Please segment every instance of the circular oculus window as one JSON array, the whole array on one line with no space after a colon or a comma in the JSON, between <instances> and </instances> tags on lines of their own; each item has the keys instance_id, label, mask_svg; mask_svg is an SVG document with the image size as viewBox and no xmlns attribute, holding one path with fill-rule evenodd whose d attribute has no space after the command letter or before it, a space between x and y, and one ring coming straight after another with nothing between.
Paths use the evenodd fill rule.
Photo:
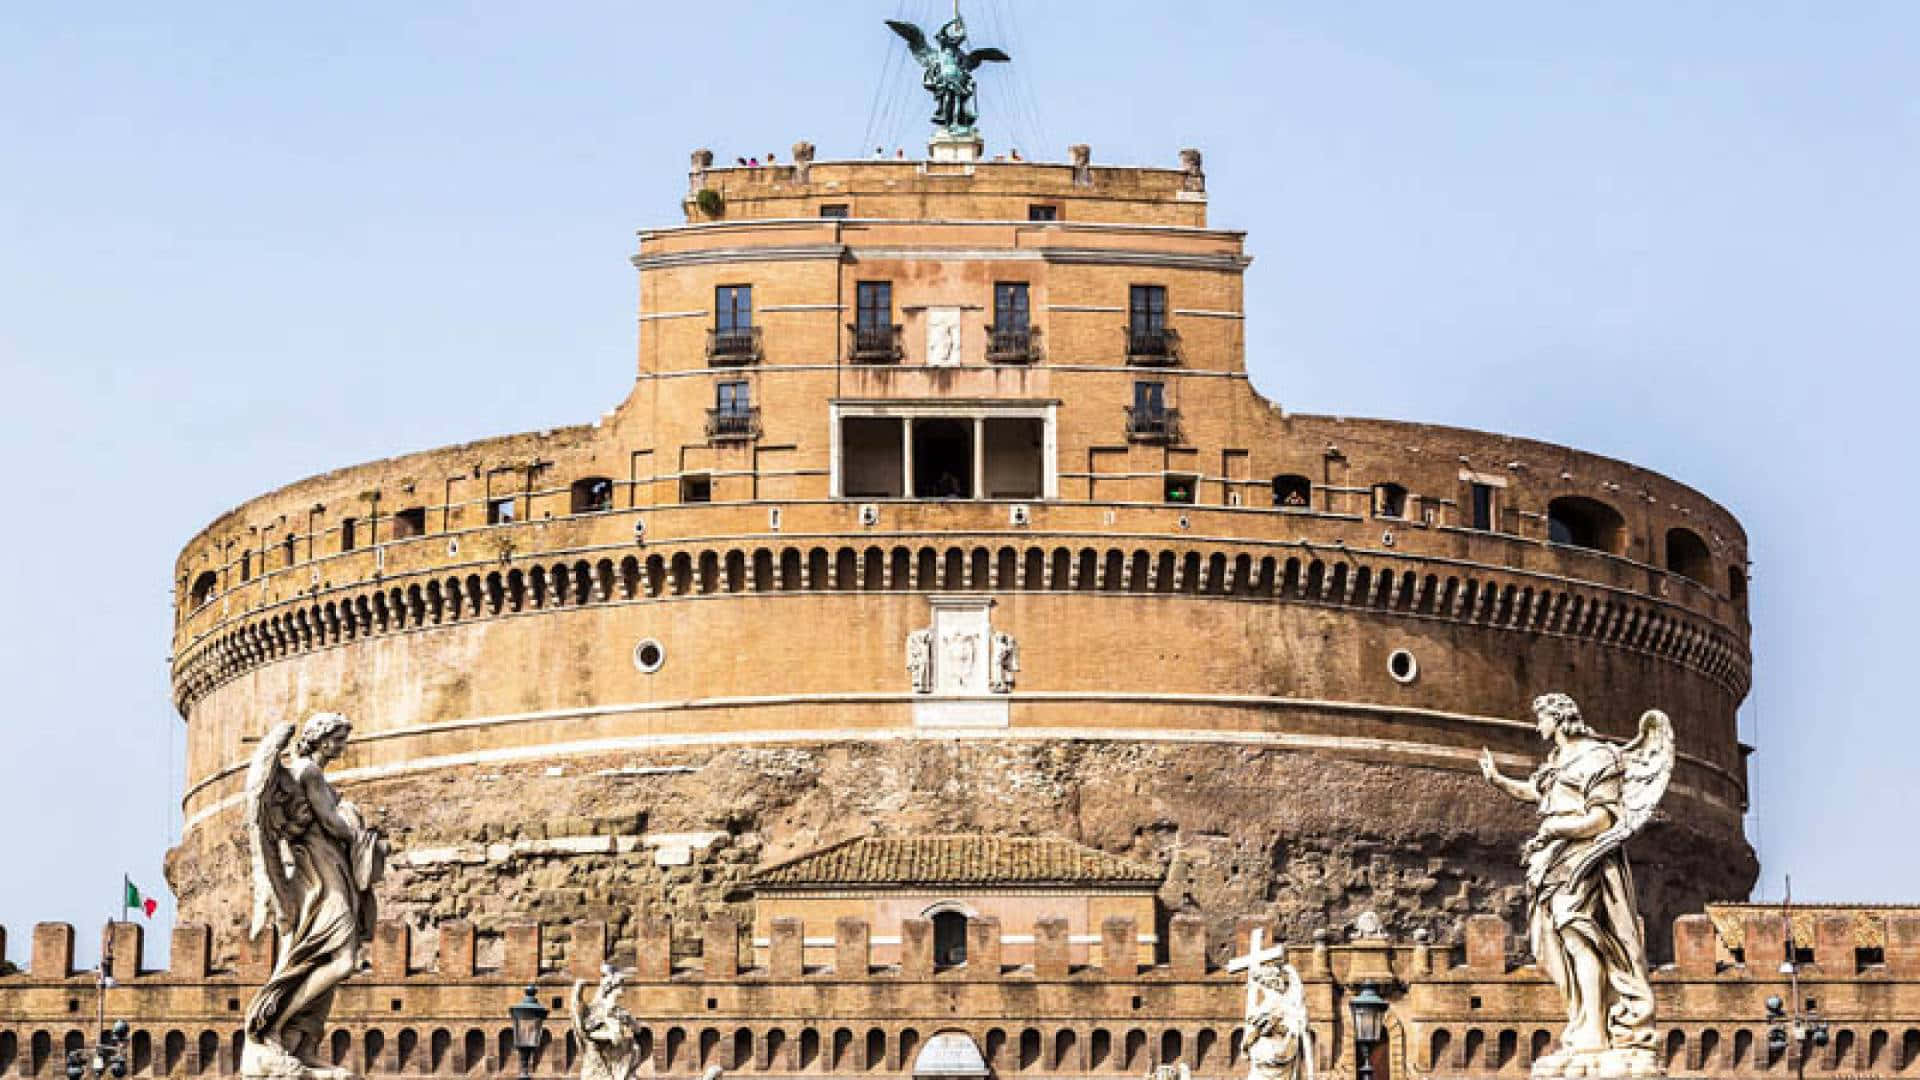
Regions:
<instances>
[{"instance_id":1,"label":"circular oculus window","mask_svg":"<svg viewBox=\"0 0 1920 1080\"><path fill-rule=\"evenodd\" d=\"M657 640L649 638L642 641L634 647L632 657L635 668L643 673L650 674L658 671L663 664L665 657L664 648Z\"/></svg>"},{"instance_id":2,"label":"circular oculus window","mask_svg":"<svg viewBox=\"0 0 1920 1080\"><path fill-rule=\"evenodd\" d=\"M1387 669L1390 676L1396 681L1403 684L1411 684L1417 677L1419 672L1418 661L1411 652L1405 649L1397 649L1390 654L1387 663Z\"/></svg>"}]
</instances>

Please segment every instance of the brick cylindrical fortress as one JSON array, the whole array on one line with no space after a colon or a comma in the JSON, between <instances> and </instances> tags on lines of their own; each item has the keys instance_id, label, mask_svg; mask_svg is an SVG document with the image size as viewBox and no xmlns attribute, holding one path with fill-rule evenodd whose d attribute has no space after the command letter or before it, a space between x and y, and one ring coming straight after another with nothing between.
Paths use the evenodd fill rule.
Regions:
<instances>
[{"instance_id":1,"label":"brick cylindrical fortress","mask_svg":"<svg viewBox=\"0 0 1920 1080\"><path fill-rule=\"evenodd\" d=\"M512 918L599 919L630 941L629 912L655 909L689 926L734 904L752 867L869 830L1051 834L1167 868L1162 908L1221 918L1267 909L1295 939L1369 908L1396 925L1450 931L1468 912L1516 912L1527 814L1482 785L1474 760L1484 744L1518 770L1539 758L1526 706L1541 691L1570 691L1600 731L1623 737L1649 706L1672 715L1681 754L1663 816L1633 849L1648 926L1748 890L1757 868L1740 826L1747 784L1734 715L1749 686L1745 535L1731 515L1698 492L1634 465L1524 439L1420 424L1289 414L1250 386L1244 357L1243 234L1211 228L1197 153L1178 171L1008 162L859 162L716 170L696 155L683 225L640 234L639 374L630 397L597 424L416 453L304 480L236 507L190 541L180 557L172 685L189 733L185 837L168 864L184 917L233 926L247 907L241 788L252 742L272 723L334 709L357 725L339 782L396 835L387 902L417 924L467 917L485 934Z\"/></svg>"}]
</instances>

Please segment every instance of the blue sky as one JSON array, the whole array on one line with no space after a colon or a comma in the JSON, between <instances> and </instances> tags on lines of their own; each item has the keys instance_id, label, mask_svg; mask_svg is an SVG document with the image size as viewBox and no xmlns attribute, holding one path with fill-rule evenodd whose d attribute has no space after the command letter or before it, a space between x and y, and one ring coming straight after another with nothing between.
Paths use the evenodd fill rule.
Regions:
<instances>
[{"instance_id":1,"label":"blue sky","mask_svg":"<svg viewBox=\"0 0 1920 1080\"><path fill-rule=\"evenodd\" d=\"M595 4L25 5L0 10L0 367L11 522L0 534L0 564L12 567L0 663L9 708L0 737L0 917L22 962L29 923L54 918L80 924L86 952L126 873L162 894L161 854L178 835L181 725L167 694L169 571L180 544L223 509L287 481L343 464L472 438L592 419L622 398L633 367L633 229L674 220L690 150L707 145L725 162L812 140L824 159L923 140L924 103L881 18L936 19L942 0L868 3ZM1250 231L1248 353L1258 387L1293 410L1430 420L1545 438L1643 463L1700 488L1743 518L1754 553L1756 687L1744 712L1765 896L1791 871L1800 898L1920 900L1920 869L1905 858L1904 800L1916 753L1906 628L1917 595L1898 553L1920 523L1910 477L1920 316L1920 6L1892 3L1328 4L967 1L976 44L1002 44L1016 61L983 73L984 129L993 147L1056 160L1086 141L1097 162L1172 165L1181 146L1205 149L1215 224Z\"/></svg>"}]
</instances>

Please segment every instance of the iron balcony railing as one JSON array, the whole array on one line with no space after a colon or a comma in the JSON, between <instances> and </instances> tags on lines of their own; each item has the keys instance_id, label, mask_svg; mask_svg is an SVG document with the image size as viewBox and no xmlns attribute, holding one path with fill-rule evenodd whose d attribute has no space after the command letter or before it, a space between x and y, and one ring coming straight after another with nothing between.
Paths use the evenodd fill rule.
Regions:
<instances>
[{"instance_id":1,"label":"iron balcony railing","mask_svg":"<svg viewBox=\"0 0 1920 1080\"><path fill-rule=\"evenodd\" d=\"M854 363L886 364L899 362L903 356L902 341L902 327L898 324L853 324L848 327L850 335L849 360Z\"/></svg>"},{"instance_id":2,"label":"iron balcony railing","mask_svg":"<svg viewBox=\"0 0 1920 1080\"><path fill-rule=\"evenodd\" d=\"M1181 438L1179 409L1132 406L1127 408L1127 435L1130 440L1144 442L1176 442Z\"/></svg>"},{"instance_id":3,"label":"iron balcony railing","mask_svg":"<svg viewBox=\"0 0 1920 1080\"><path fill-rule=\"evenodd\" d=\"M988 327L987 332L987 359L994 363L1025 364L1037 362L1040 356L1039 349L1040 330L1029 326L1013 328Z\"/></svg>"},{"instance_id":4,"label":"iron balcony railing","mask_svg":"<svg viewBox=\"0 0 1920 1080\"><path fill-rule=\"evenodd\" d=\"M757 326L729 328L712 328L708 329L707 356L711 366L736 366L756 364L761 360L761 328Z\"/></svg>"},{"instance_id":5,"label":"iron balcony railing","mask_svg":"<svg viewBox=\"0 0 1920 1080\"><path fill-rule=\"evenodd\" d=\"M1128 362L1136 365L1159 366L1179 363L1179 335L1174 329L1163 327L1156 328L1128 326L1126 332Z\"/></svg>"},{"instance_id":6,"label":"iron balcony railing","mask_svg":"<svg viewBox=\"0 0 1920 1080\"><path fill-rule=\"evenodd\" d=\"M758 438L760 434L760 411L758 407L737 408L709 408L707 416L707 436L714 440L737 440Z\"/></svg>"}]
</instances>

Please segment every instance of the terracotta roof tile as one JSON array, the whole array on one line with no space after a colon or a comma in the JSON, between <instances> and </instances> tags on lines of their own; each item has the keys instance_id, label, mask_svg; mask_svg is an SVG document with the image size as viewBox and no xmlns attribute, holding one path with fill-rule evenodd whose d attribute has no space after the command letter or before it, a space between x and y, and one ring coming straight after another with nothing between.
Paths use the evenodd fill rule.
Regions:
<instances>
[{"instance_id":1,"label":"terracotta roof tile","mask_svg":"<svg viewBox=\"0 0 1920 1080\"><path fill-rule=\"evenodd\" d=\"M861 836L759 870L752 879L753 885L766 888L863 885L1139 885L1157 888L1163 877L1163 871L1059 838L1015 837L986 834Z\"/></svg>"}]
</instances>

